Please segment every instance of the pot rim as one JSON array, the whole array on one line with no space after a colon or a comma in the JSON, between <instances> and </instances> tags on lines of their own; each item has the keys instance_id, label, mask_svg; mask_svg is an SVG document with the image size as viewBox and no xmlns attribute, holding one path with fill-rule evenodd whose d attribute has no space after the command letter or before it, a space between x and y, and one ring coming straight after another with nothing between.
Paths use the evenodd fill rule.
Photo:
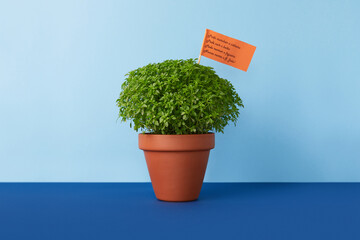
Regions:
<instances>
[{"instance_id":1,"label":"pot rim","mask_svg":"<svg viewBox=\"0 0 360 240\"><path fill-rule=\"evenodd\" d=\"M144 135L159 136L189 136L204 135L213 135L216 133L208 132L210 133L198 134L161 134L145 133L139 133L139 135Z\"/></svg>"},{"instance_id":2,"label":"pot rim","mask_svg":"<svg viewBox=\"0 0 360 240\"><path fill-rule=\"evenodd\" d=\"M195 134L173 135L151 134L146 134L140 133L138 136L139 144L139 148L145 151L204 151L212 149L215 147L215 133L199 134Z\"/></svg>"}]
</instances>

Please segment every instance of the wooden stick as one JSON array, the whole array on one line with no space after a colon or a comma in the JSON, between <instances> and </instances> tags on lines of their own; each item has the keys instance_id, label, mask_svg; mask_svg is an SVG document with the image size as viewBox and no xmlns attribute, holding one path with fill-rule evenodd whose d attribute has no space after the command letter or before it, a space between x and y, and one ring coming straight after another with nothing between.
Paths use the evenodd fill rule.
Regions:
<instances>
[{"instance_id":1,"label":"wooden stick","mask_svg":"<svg viewBox=\"0 0 360 240\"><path fill-rule=\"evenodd\" d=\"M207 29L206 28L205 32L202 45L200 52L199 59L198 60L198 64L200 64L200 60L201 58L204 45L204 44L206 37L207 33Z\"/></svg>"},{"instance_id":2,"label":"wooden stick","mask_svg":"<svg viewBox=\"0 0 360 240\"><path fill-rule=\"evenodd\" d=\"M201 57L201 53L199 56L198 63L199 65L200 63Z\"/></svg>"}]
</instances>

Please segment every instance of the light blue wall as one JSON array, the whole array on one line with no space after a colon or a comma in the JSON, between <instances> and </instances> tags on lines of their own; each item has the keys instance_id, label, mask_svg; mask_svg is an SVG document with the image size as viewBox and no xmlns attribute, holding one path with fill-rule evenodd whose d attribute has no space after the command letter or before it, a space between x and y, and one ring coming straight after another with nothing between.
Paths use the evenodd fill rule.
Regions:
<instances>
[{"instance_id":1,"label":"light blue wall","mask_svg":"<svg viewBox=\"0 0 360 240\"><path fill-rule=\"evenodd\" d=\"M115 105L125 73L137 67L167 59L198 58L205 27L258 46L247 73L202 57L202 64L214 67L218 74L232 82L245 104L237 127L230 126L225 129L225 134L216 134L216 149L212 151L206 177L206 181L360 181L360 1L329 1L325 0L291 1L129 1L0 1L0 181L149 181L143 154L137 147L137 135L128 125L117 122L117 109Z\"/></svg>"}]
</instances>

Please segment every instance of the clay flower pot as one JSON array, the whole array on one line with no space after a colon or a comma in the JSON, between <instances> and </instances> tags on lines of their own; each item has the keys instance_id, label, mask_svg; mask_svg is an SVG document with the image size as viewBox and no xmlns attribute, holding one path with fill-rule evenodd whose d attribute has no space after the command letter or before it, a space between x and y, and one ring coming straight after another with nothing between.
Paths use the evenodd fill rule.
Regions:
<instances>
[{"instance_id":1,"label":"clay flower pot","mask_svg":"<svg viewBox=\"0 0 360 240\"><path fill-rule=\"evenodd\" d=\"M199 196L203 181L207 165L210 149L213 149L215 145L215 137L213 133L207 134L177 135L139 134L139 148L144 150L145 157L153 188L157 199L165 201L189 201L196 200Z\"/></svg>"}]
</instances>

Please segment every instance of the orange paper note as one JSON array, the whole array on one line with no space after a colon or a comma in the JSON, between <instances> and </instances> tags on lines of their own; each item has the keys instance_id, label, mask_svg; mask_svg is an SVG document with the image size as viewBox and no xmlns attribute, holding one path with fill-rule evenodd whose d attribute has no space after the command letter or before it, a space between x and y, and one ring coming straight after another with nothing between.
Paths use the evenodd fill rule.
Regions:
<instances>
[{"instance_id":1,"label":"orange paper note","mask_svg":"<svg viewBox=\"0 0 360 240\"><path fill-rule=\"evenodd\" d=\"M234 67L242 70L247 71L249 65L255 51L256 47L241 41L221 34L208 29L206 29L203 44L201 50L200 55Z\"/></svg>"}]
</instances>

